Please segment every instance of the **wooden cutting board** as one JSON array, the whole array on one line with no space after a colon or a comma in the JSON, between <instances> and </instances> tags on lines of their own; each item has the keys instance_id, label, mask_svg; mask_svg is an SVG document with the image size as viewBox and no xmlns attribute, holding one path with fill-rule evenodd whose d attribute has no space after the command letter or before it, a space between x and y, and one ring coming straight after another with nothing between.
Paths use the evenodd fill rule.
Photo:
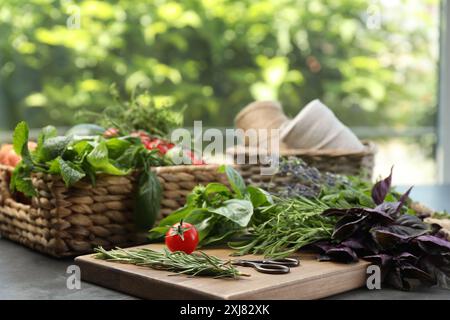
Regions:
<instances>
[{"instance_id":1,"label":"wooden cutting board","mask_svg":"<svg viewBox=\"0 0 450 320\"><path fill-rule=\"evenodd\" d=\"M344 292L364 286L366 282L366 270L369 263L363 261L353 264L341 264L330 262L318 262L314 255L300 254L301 265L296 268L292 268L290 273L285 275L271 275L259 273L251 268L237 267L251 276L238 279L217 279L202 277L190 277L127 264L113 263L96 259L91 255L77 257L75 261L81 267L81 280L93 283L138 297L148 299L219 299L228 300L241 299L245 300L262 299L317 299ZM209 249L203 251L225 260L230 259L229 255L232 251L228 249ZM141 246L155 250L161 250L164 245L156 244ZM255 259L255 256L242 257Z\"/></svg>"}]
</instances>

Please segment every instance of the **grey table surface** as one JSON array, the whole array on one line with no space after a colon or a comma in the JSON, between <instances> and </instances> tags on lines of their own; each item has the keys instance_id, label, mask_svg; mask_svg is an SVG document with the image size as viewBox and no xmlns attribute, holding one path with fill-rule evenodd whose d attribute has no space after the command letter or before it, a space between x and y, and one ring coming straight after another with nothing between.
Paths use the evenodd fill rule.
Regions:
<instances>
[{"instance_id":1,"label":"grey table surface","mask_svg":"<svg viewBox=\"0 0 450 320\"><path fill-rule=\"evenodd\" d=\"M72 259L57 260L35 252L5 239L0 239L0 299L68 299L77 300L81 299L92 300L98 299L107 300L123 300L136 299L130 296L91 284L82 282L81 289L68 289L66 284L68 275L66 271L68 266L74 264ZM346 300L353 299L391 300L402 299L441 299L450 300L450 291L433 288L426 288L413 292L403 292L390 289L370 290L364 288L331 297L329 299L342 299ZM412 194L413 198L437 210L450 210L450 186L440 186L416 187Z\"/></svg>"}]
</instances>

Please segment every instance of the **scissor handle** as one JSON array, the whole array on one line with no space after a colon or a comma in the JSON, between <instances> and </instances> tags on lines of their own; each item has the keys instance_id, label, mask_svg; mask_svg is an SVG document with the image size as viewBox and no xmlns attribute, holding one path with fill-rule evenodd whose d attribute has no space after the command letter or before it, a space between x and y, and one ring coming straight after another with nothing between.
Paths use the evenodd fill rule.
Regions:
<instances>
[{"instance_id":1,"label":"scissor handle","mask_svg":"<svg viewBox=\"0 0 450 320\"><path fill-rule=\"evenodd\" d=\"M297 267L301 264L300 263L299 259L295 258L283 258L281 259L277 259L263 260L262 263L267 264L272 264L281 265L289 267Z\"/></svg>"},{"instance_id":2,"label":"scissor handle","mask_svg":"<svg viewBox=\"0 0 450 320\"><path fill-rule=\"evenodd\" d=\"M286 274L290 272L290 268L287 266L279 264L271 263L264 263L249 261L244 260L241 260L233 262L233 264L245 267L251 267L255 268L258 272L269 274Z\"/></svg>"},{"instance_id":3,"label":"scissor handle","mask_svg":"<svg viewBox=\"0 0 450 320\"><path fill-rule=\"evenodd\" d=\"M290 268L287 266L279 264L255 264L255 269L262 273L271 274L286 274L290 272Z\"/></svg>"}]
</instances>

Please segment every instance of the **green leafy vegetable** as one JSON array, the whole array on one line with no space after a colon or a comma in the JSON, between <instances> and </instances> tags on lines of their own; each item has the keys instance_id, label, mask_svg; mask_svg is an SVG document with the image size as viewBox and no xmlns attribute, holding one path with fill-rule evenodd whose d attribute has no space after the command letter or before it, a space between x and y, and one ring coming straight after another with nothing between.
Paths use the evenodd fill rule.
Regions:
<instances>
[{"instance_id":1,"label":"green leafy vegetable","mask_svg":"<svg viewBox=\"0 0 450 320\"><path fill-rule=\"evenodd\" d=\"M235 170L230 166L221 166L223 167L219 168L219 172L226 173L229 182L232 189L236 195L240 198L242 198L247 192L246 185L243 179L237 171Z\"/></svg>"},{"instance_id":2,"label":"green leafy vegetable","mask_svg":"<svg viewBox=\"0 0 450 320\"><path fill-rule=\"evenodd\" d=\"M55 128L50 126L43 129L39 135L37 148L31 153L28 148L28 137L29 131L28 126L24 121L17 125L14 134L14 147L20 154L23 160L14 170L11 180L11 189L23 193L28 196L35 196L36 192L32 184L31 175L35 172L42 172L61 176L67 186L71 186L85 177L89 177L95 184L96 174L103 173L113 175L126 175L136 169L145 171L152 166L166 164L166 162L153 151L147 150L138 139L130 137L106 139L101 136L58 136Z\"/></svg>"},{"instance_id":3,"label":"green leafy vegetable","mask_svg":"<svg viewBox=\"0 0 450 320\"><path fill-rule=\"evenodd\" d=\"M182 220L195 226L199 234L200 245L211 244L240 233L250 222L254 213L254 209L249 192L241 176L232 167L222 167L221 171L226 173L228 178L229 184L235 187L231 190L225 185L218 183L211 183L206 186L197 186L188 197L186 206L176 211L161 221L158 226L152 229L149 234L149 239L154 240L158 240L162 239L170 227L174 224ZM268 201L266 196L264 203ZM261 192L260 197L264 194Z\"/></svg>"},{"instance_id":4,"label":"green leafy vegetable","mask_svg":"<svg viewBox=\"0 0 450 320\"><path fill-rule=\"evenodd\" d=\"M120 169L113 164L110 159L107 145L105 141L100 141L97 145L87 156L87 161L96 171L101 172L112 175L127 175L130 171Z\"/></svg>"},{"instance_id":5,"label":"green leafy vegetable","mask_svg":"<svg viewBox=\"0 0 450 320\"><path fill-rule=\"evenodd\" d=\"M49 173L56 174L60 174L67 187L74 184L86 176L86 175L81 168L77 168L74 164L70 164L62 159L63 158L59 157L50 163Z\"/></svg>"},{"instance_id":6,"label":"green leafy vegetable","mask_svg":"<svg viewBox=\"0 0 450 320\"><path fill-rule=\"evenodd\" d=\"M135 225L141 230L149 230L154 224L159 213L162 193L162 189L155 173L153 172L145 172L140 175L138 192L135 203L134 218Z\"/></svg>"},{"instance_id":7,"label":"green leafy vegetable","mask_svg":"<svg viewBox=\"0 0 450 320\"><path fill-rule=\"evenodd\" d=\"M250 221L253 213L253 205L249 200L231 199L223 202L222 206L214 209L210 209L210 212L218 214L223 216L227 218L227 219L236 223L242 227L246 227Z\"/></svg>"}]
</instances>

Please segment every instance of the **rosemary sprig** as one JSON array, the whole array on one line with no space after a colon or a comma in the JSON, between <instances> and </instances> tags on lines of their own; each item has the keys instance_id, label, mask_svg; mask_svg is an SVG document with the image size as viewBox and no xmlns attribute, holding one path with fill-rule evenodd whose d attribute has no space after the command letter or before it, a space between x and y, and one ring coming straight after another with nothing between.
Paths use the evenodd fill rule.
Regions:
<instances>
[{"instance_id":1,"label":"rosemary sprig","mask_svg":"<svg viewBox=\"0 0 450 320\"><path fill-rule=\"evenodd\" d=\"M237 251L233 255L262 254L268 258L283 258L288 256L305 246L320 240L330 239L332 234L335 223L334 218L326 217L321 215L325 210L329 208L325 203L317 199L296 198L298 199L278 199L275 204L257 213L259 221L266 221L260 224L255 224L249 231L249 240L239 242L229 243L229 246Z\"/></svg>"},{"instance_id":2,"label":"rosemary sprig","mask_svg":"<svg viewBox=\"0 0 450 320\"><path fill-rule=\"evenodd\" d=\"M185 274L193 276L205 276L217 278L232 278L237 279L241 276L250 276L241 272L233 266L230 261L224 261L214 256L211 256L203 252L196 254L187 254L183 252L171 252L165 249L161 252L145 248L130 250L126 250L119 248L108 251L101 247L94 249L97 253L95 257L99 259L115 262L130 264L152 268L152 269L170 271L179 274Z\"/></svg>"}]
</instances>

